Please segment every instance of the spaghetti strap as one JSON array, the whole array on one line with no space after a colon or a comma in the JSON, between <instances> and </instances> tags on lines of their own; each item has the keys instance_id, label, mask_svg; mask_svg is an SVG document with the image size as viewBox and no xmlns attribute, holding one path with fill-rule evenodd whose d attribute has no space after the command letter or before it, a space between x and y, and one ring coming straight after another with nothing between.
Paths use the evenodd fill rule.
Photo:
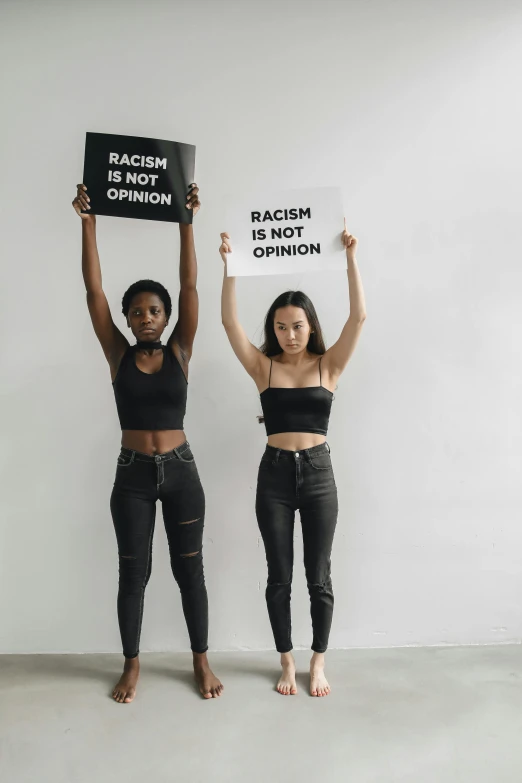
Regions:
<instances>
[{"instance_id":1,"label":"spaghetti strap","mask_svg":"<svg viewBox=\"0 0 522 783\"><path fill-rule=\"evenodd\" d=\"M322 355L319 360L319 369L320 383L321 388L322 386L322 380L321 371L321 367Z\"/></svg>"},{"instance_id":2,"label":"spaghetti strap","mask_svg":"<svg viewBox=\"0 0 522 783\"><path fill-rule=\"evenodd\" d=\"M272 359L271 357L270 361L269 382L268 388L270 388L271 381L272 363Z\"/></svg>"}]
</instances>

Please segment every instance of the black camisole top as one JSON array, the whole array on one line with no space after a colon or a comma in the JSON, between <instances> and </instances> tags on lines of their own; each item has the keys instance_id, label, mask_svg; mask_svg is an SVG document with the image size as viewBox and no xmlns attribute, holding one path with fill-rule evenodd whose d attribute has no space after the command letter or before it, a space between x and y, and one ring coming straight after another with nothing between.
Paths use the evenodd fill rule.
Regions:
<instances>
[{"instance_id":1,"label":"black camisole top","mask_svg":"<svg viewBox=\"0 0 522 783\"><path fill-rule=\"evenodd\" d=\"M162 346L163 354L163 365L157 373L149 374L143 372L136 365L136 345L127 350L121 361L113 386L118 414L122 430L182 430L186 408L188 382L182 368L172 350L167 346Z\"/></svg>"},{"instance_id":2,"label":"black camisole top","mask_svg":"<svg viewBox=\"0 0 522 783\"><path fill-rule=\"evenodd\" d=\"M326 435L333 398L333 393L321 385L321 360L319 359L319 375L320 385L316 387L288 388L274 387L270 386L272 368L272 359L270 364L269 387L262 392L260 396L267 436L287 432L305 432Z\"/></svg>"}]
</instances>

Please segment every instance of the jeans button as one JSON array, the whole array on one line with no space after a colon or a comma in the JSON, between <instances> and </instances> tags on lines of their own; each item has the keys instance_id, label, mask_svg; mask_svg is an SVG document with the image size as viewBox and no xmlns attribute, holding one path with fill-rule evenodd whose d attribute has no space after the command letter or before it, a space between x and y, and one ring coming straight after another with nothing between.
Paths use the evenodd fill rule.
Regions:
<instances>
[{"instance_id":1,"label":"jeans button","mask_svg":"<svg viewBox=\"0 0 522 783\"><path fill-rule=\"evenodd\" d=\"M300 455L299 452L295 452L297 453L295 455L296 459L298 459Z\"/></svg>"},{"instance_id":2,"label":"jeans button","mask_svg":"<svg viewBox=\"0 0 522 783\"><path fill-rule=\"evenodd\" d=\"M161 457L158 455L156 455L155 457L155 461L158 465L161 461Z\"/></svg>"}]
</instances>

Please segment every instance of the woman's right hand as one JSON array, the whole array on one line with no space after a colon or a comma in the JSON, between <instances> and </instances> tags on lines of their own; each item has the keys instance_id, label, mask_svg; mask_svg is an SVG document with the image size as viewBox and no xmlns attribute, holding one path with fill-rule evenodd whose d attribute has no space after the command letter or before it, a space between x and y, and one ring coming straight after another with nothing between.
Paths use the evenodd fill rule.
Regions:
<instances>
[{"instance_id":1,"label":"woman's right hand","mask_svg":"<svg viewBox=\"0 0 522 783\"><path fill-rule=\"evenodd\" d=\"M81 212L82 209L90 210L90 204L89 206L90 199L87 194L87 190L86 186L82 184L77 184L77 193L76 198L72 201L72 205L78 215L84 220L95 220L95 215Z\"/></svg>"},{"instance_id":2,"label":"woman's right hand","mask_svg":"<svg viewBox=\"0 0 522 783\"><path fill-rule=\"evenodd\" d=\"M227 254L232 252L230 240L230 236L226 233L221 233L220 236L222 241L219 250L222 259L225 264L227 260Z\"/></svg>"}]
</instances>

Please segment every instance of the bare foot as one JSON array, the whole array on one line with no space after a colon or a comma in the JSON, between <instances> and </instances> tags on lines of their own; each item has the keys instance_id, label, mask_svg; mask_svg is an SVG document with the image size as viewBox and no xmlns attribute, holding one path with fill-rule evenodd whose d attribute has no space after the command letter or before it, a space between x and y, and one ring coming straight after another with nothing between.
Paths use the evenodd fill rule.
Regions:
<instances>
[{"instance_id":1,"label":"bare foot","mask_svg":"<svg viewBox=\"0 0 522 783\"><path fill-rule=\"evenodd\" d=\"M311 660L310 669L310 695L320 697L329 695L331 690L324 673L324 653L314 653Z\"/></svg>"},{"instance_id":2,"label":"bare foot","mask_svg":"<svg viewBox=\"0 0 522 783\"><path fill-rule=\"evenodd\" d=\"M295 661L291 653L283 653L281 656L282 674L276 688L279 693L283 695L293 695L297 694Z\"/></svg>"},{"instance_id":3,"label":"bare foot","mask_svg":"<svg viewBox=\"0 0 522 783\"><path fill-rule=\"evenodd\" d=\"M204 699L218 698L222 693L224 687L220 681L213 673L208 662L206 653L201 654L193 653L194 672L197 684Z\"/></svg>"},{"instance_id":4,"label":"bare foot","mask_svg":"<svg viewBox=\"0 0 522 783\"><path fill-rule=\"evenodd\" d=\"M125 659L124 670L122 675L115 687L112 694L113 699L119 703L129 703L133 701L136 693L136 687L139 676L140 667L138 657L130 659Z\"/></svg>"}]
</instances>

